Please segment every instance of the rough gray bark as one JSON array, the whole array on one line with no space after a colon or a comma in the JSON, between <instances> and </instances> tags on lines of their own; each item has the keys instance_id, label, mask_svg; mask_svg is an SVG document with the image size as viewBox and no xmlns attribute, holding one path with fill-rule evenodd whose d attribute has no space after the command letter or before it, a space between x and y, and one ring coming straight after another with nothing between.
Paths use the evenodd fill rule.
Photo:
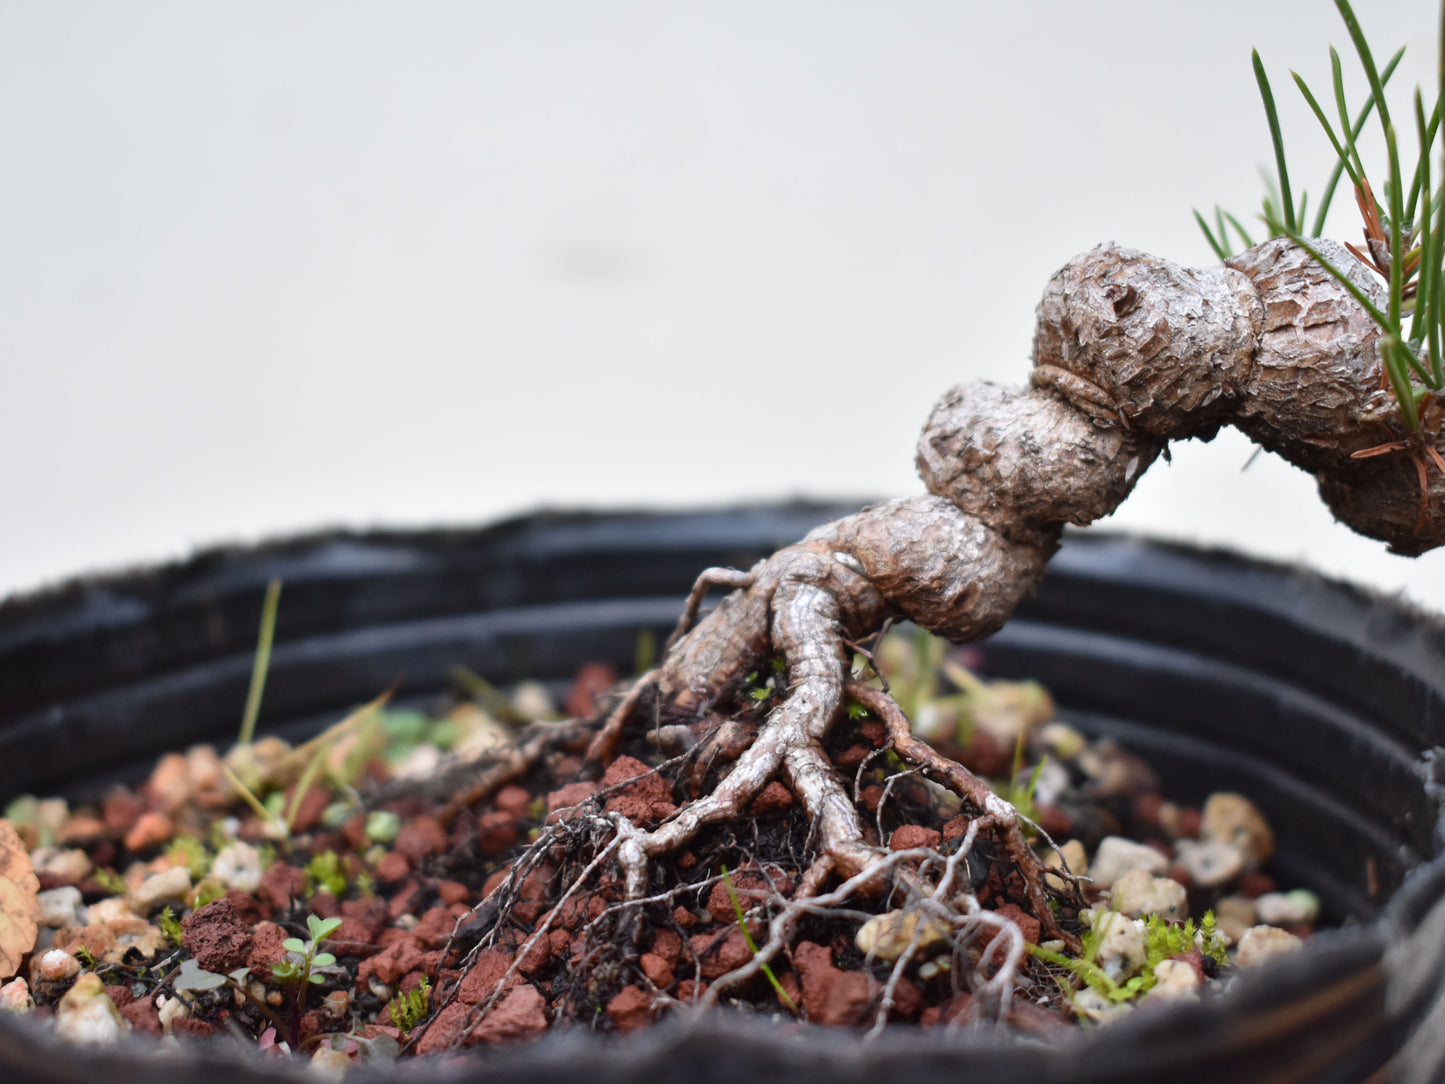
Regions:
<instances>
[{"instance_id":1,"label":"rough gray bark","mask_svg":"<svg viewBox=\"0 0 1445 1084\"><path fill-rule=\"evenodd\" d=\"M1383 375L1376 327L1347 293L1302 250L1276 239L1215 268L1194 271L1123 247L1103 246L1070 262L1050 280L1039 307L1031 382L1024 390L976 383L948 390L926 422L916 458L929 495L883 503L820 528L745 572L717 569L703 573L665 660L629 693L591 741L589 760L606 764L644 694L654 694L674 711L700 713L737 690L744 676L778 655L786 662L787 694L719 785L650 832L619 825L616 852L634 899L644 894L649 861L686 845L703 825L745 816L746 805L774 778L788 785L813 820L816 861L798 894L818 893L831 876L865 883L871 869L897 876L897 860L867 843L852 796L825 754L822 741L850 695L888 725L895 750L906 762L961 796L1002 843L1023 875L1034 913L1052 934L1073 942L1051 913L1040 865L1024 841L1014 811L965 770L917 740L888 696L858 683L847 673L854 646L893 618L904 618L958 643L995 632L1035 588L1066 524L1086 524L1114 510L1170 440L1211 437L1227 423L1317 476L1322 496L1339 520L1402 553L1415 554L1445 542L1438 416L1428 411L1420 438L1407 433ZM1381 288L1343 247L1325 243L1326 255L1377 297ZM734 588L714 611L692 626L709 585Z\"/></svg>"}]
</instances>

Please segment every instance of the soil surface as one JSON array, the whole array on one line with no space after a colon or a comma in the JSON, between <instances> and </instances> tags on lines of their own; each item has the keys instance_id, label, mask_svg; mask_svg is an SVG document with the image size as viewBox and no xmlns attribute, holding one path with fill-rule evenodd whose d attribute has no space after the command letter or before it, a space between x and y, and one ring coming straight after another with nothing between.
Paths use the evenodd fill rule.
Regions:
<instances>
[{"instance_id":1,"label":"soil surface","mask_svg":"<svg viewBox=\"0 0 1445 1084\"><path fill-rule=\"evenodd\" d=\"M6 811L31 856L39 886L40 931L16 978L0 987L0 1003L82 1041L109 1041L129 1031L252 1044L279 1056L303 1056L339 1065L524 1040L561 1026L628 1032L699 1004L831 1027L960 1027L987 1018L1042 1036L1065 1033L1080 1020L1104 1021L1170 997L1205 997L1236 969L1298 947L1314 927L1320 904L1306 891L1280 892L1269 874L1270 829L1245 797L1215 794L1202 809L1171 803L1144 763L1110 742L1092 742L1053 716L1047 694L1036 686L982 682L963 667L970 654L898 636L879 662L920 734L982 776L1036 822L1033 840L1048 864L1084 875L1062 917L1084 936L1083 954L1046 941L1004 854L985 833L968 840L967 893L993 922L936 927L899 880L833 906L797 911L778 954L738 982L798 890L809 863L809 824L786 787L773 782L752 803L745 819L704 829L685 851L654 861L642 905L629 904L609 851L614 813L643 830L661 823L723 776L777 698L771 675L754 675L738 711L635 727L600 780L582 777L590 725L609 701L617 676L600 665L581 670L558 711L536 685L501 694L478 680L435 717L373 705L297 750L266 738L225 755L205 746L164 757L143 784L114 790L92 808L27 797ZM914 855L899 871L945 861L967 836L972 813L940 788L899 769L881 724L858 711L836 725L827 751L864 812L871 844ZM1005 998L977 994L1007 964L998 919L1009 919L1027 944ZM465 805L457 798L501 763L514 777Z\"/></svg>"}]
</instances>

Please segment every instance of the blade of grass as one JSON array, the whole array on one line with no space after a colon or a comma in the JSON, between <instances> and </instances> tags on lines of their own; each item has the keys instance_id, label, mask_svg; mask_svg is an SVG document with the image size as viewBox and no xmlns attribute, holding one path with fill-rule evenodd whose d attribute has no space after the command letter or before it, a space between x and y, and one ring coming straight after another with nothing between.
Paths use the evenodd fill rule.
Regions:
<instances>
[{"instance_id":1,"label":"blade of grass","mask_svg":"<svg viewBox=\"0 0 1445 1084\"><path fill-rule=\"evenodd\" d=\"M249 745L253 738L267 676L281 588L281 580L273 577L268 583L264 597L257 649L254 657L250 685L237 744L242 746Z\"/></svg>"},{"instance_id":2,"label":"blade of grass","mask_svg":"<svg viewBox=\"0 0 1445 1084\"><path fill-rule=\"evenodd\" d=\"M1237 218L1228 212L1224 212L1224 216L1235 230L1246 248L1254 247L1254 243L1250 235L1241 224Z\"/></svg>"},{"instance_id":3,"label":"blade of grass","mask_svg":"<svg viewBox=\"0 0 1445 1084\"><path fill-rule=\"evenodd\" d=\"M1279 182L1283 220L1293 231L1297 229L1289 183L1281 131L1272 91L1261 59L1257 50L1252 50L1252 60L1257 82L1263 102L1274 148Z\"/></svg>"},{"instance_id":4,"label":"blade of grass","mask_svg":"<svg viewBox=\"0 0 1445 1084\"><path fill-rule=\"evenodd\" d=\"M1403 215L1403 195L1401 191L1401 177L1395 132L1383 91L1383 87L1370 48L1352 8L1348 0L1336 0L1336 5L1344 20L1376 100L1376 109L1385 137L1389 163L1390 239L1391 262L1390 273L1390 327L1398 333L1402 288L1401 219Z\"/></svg>"},{"instance_id":5,"label":"blade of grass","mask_svg":"<svg viewBox=\"0 0 1445 1084\"><path fill-rule=\"evenodd\" d=\"M1417 127L1422 149L1416 173L1416 184L1424 186L1427 193L1425 222L1419 236L1420 254L1416 301L1409 338L1411 342L1420 342L1422 329L1428 329L1431 306L1428 300L1432 297L1434 268L1431 232L1429 218L1429 142L1422 95L1417 87L1414 99ZM1434 120L1438 121L1438 102Z\"/></svg>"},{"instance_id":6,"label":"blade of grass","mask_svg":"<svg viewBox=\"0 0 1445 1084\"><path fill-rule=\"evenodd\" d=\"M727 867L722 865L722 881L731 902L736 915L739 928L752 955L756 957L759 951L751 934L747 927L745 914L730 879ZM792 1011L797 1012L797 1007L767 963L762 961L759 967L781 1001Z\"/></svg>"},{"instance_id":7,"label":"blade of grass","mask_svg":"<svg viewBox=\"0 0 1445 1084\"><path fill-rule=\"evenodd\" d=\"M1221 262L1229 258L1230 254L1222 244L1215 237L1208 224L1200 212L1196 208L1193 213L1198 224L1213 251Z\"/></svg>"},{"instance_id":8,"label":"blade of grass","mask_svg":"<svg viewBox=\"0 0 1445 1084\"><path fill-rule=\"evenodd\" d=\"M1321 237L1327 212L1340 179L1345 169L1345 160L1342 156L1337 162L1330 175L1311 232L1312 237ZM1347 147L1353 149L1355 141L1362 131L1375 104L1375 94L1371 93L1356 118L1352 127L1347 128ZM1406 48L1402 46L1393 56L1381 74L1382 84L1387 84L1404 54Z\"/></svg>"}]
</instances>

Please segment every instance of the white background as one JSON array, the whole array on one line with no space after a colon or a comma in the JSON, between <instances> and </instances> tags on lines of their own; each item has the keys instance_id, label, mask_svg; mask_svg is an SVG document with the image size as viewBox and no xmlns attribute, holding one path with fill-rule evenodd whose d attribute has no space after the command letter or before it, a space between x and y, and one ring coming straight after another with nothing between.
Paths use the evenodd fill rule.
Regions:
<instances>
[{"instance_id":1,"label":"white background","mask_svg":"<svg viewBox=\"0 0 1445 1084\"><path fill-rule=\"evenodd\" d=\"M1323 0L776 3L67 2L3 0L0 28L0 595L80 572L182 555L198 546L332 525L468 524L541 507L705 506L744 498L913 494L913 440L935 397L962 379L1025 380L1035 305L1048 275L1075 253L1111 239L1192 264L1214 262L1189 212L1221 202L1243 216L1254 212L1270 147L1248 59L1258 45L1275 80L1297 182L1318 191L1329 150L1286 75L1295 66L1328 93L1327 42L1340 45L1358 102L1363 96L1342 23ZM1407 562L1331 523L1305 475L1265 456L1241 474L1250 446L1231 433L1156 466L1110 525L1301 561L1445 608L1445 553ZM1409 43L1397 90L1434 78L1438 13L1429 2L1357 2L1381 58ZM1328 233L1354 239L1359 227L1347 196Z\"/></svg>"}]
</instances>

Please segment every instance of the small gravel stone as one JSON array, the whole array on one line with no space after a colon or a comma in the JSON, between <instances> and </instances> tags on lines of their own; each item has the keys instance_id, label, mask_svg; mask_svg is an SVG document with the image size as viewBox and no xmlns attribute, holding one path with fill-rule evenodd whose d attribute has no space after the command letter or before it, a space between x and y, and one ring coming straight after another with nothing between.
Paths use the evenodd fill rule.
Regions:
<instances>
[{"instance_id":1,"label":"small gravel stone","mask_svg":"<svg viewBox=\"0 0 1445 1084\"><path fill-rule=\"evenodd\" d=\"M134 910L144 916L166 903L183 903L193 886L186 868L177 866L150 875L130 894L129 899Z\"/></svg>"},{"instance_id":2,"label":"small gravel stone","mask_svg":"<svg viewBox=\"0 0 1445 1084\"><path fill-rule=\"evenodd\" d=\"M1043 855L1042 864L1047 869L1063 869L1066 865L1071 874L1078 876L1088 876L1089 864L1084 844L1076 839L1066 841L1058 850L1050 849ZM1056 889L1065 890L1066 883L1063 877L1045 874L1045 881Z\"/></svg>"},{"instance_id":3,"label":"small gravel stone","mask_svg":"<svg viewBox=\"0 0 1445 1084\"><path fill-rule=\"evenodd\" d=\"M34 1002L30 995L29 986L23 978L18 977L0 986L0 1011L17 1012L25 1012L34 1007Z\"/></svg>"},{"instance_id":4,"label":"small gravel stone","mask_svg":"<svg viewBox=\"0 0 1445 1084\"><path fill-rule=\"evenodd\" d=\"M74 956L59 949L52 948L41 955L36 962L33 971L33 978L38 981L53 982L66 980L78 974L81 969L80 961Z\"/></svg>"},{"instance_id":5,"label":"small gravel stone","mask_svg":"<svg viewBox=\"0 0 1445 1084\"><path fill-rule=\"evenodd\" d=\"M170 840L175 835L175 827L170 818L163 813L156 811L149 811L140 817L125 835L124 844L129 851L138 851L157 846Z\"/></svg>"},{"instance_id":6,"label":"small gravel stone","mask_svg":"<svg viewBox=\"0 0 1445 1084\"><path fill-rule=\"evenodd\" d=\"M83 922L81 911L82 898L80 890L71 884L39 892L38 897L40 912L38 923L42 927L58 928Z\"/></svg>"},{"instance_id":7,"label":"small gravel stone","mask_svg":"<svg viewBox=\"0 0 1445 1084\"><path fill-rule=\"evenodd\" d=\"M56 1007L54 1023L56 1033L70 1041L79 1043L104 1044L113 1043L130 1030L130 1024L124 1019L107 993L100 978L92 973L85 973L78 978Z\"/></svg>"},{"instance_id":8,"label":"small gravel stone","mask_svg":"<svg viewBox=\"0 0 1445 1084\"><path fill-rule=\"evenodd\" d=\"M1187 872L1194 884L1203 887L1218 887L1235 879L1245 870L1246 860L1244 853L1232 843L1211 839L1200 842L1181 840L1175 845L1179 863Z\"/></svg>"},{"instance_id":9,"label":"small gravel stone","mask_svg":"<svg viewBox=\"0 0 1445 1084\"><path fill-rule=\"evenodd\" d=\"M1254 900L1238 895L1222 897L1214 906L1217 930L1227 938L1230 944L1237 944L1246 930L1257 924L1258 918Z\"/></svg>"},{"instance_id":10,"label":"small gravel stone","mask_svg":"<svg viewBox=\"0 0 1445 1084\"><path fill-rule=\"evenodd\" d=\"M1119 1018L1128 1013L1133 1006L1126 1003L1117 1003L1110 1000L1103 994L1091 987L1086 986L1074 994L1071 1002L1074 1009L1096 1023L1105 1023Z\"/></svg>"},{"instance_id":11,"label":"small gravel stone","mask_svg":"<svg viewBox=\"0 0 1445 1084\"><path fill-rule=\"evenodd\" d=\"M44 847L35 851L32 856L32 863L37 874L48 874L59 880L74 883L82 880L91 874L93 866L86 852L80 849L63 849L51 847Z\"/></svg>"},{"instance_id":12,"label":"small gravel stone","mask_svg":"<svg viewBox=\"0 0 1445 1084\"><path fill-rule=\"evenodd\" d=\"M1113 911L1097 911L1092 909L1081 912L1081 918L1097 931L1097 947L1096 963L1115 981L1123 981L1140 969L1147 958L1146 923L1140 919L1130 918Z\"/></svg>"},{"instance_id":13,"label":"small gravel stone","mask_svg":"<svg viewBox=\"0 0 1445 1084\"><path fill-rule=\"evenodd\" d=\"M1201 838L1233 845L1243 855L1247 868L1254 869L1266 862L1274 853L1274 836L1268 822L1250 800L1239 794L1221 792L1209 796L1202 811Z\"/></svg>"},{"instance_id":14,"label":"small gravel stone","mask_svg":"<svg viewBox=\"0 0 1445 1084\"><path fill-rule=\"evenodd\" d=\"M905 952L916 935L917 939L915 950L929 946L943 939L950 932L947 926L937 920L928 921L920 911L895 910L874 916L863 923L855 933L855 945L865 953L886 961L893 961Z\"/></svg>"},{"instance_id":15,"label":"small gravel stone","mask_svg":"<svg viewBox=\"0 0 1445 1084\"><path fill-rule=\"evenodd\" d=\"M1159 915L1169 919L1184 919L1188 913L1187 893L1183 885L1166 877L1157 877L1141 869L1134 869L1125 874L1114 883L1111 893L1111 909L1133 918L1149 915Z\"/></svg>"},{"instance_id":16,"label":"small gravel stone","mask_svg":"<svg viewBox=\"0 0 1445 1084\"><path fill-rule=\"evenodd\" d=\"M1274 926L1313 926L1318 919L1320 911L1320 902L1317 896L1308 890L1300 889L1286 893L1274 892L1261 895L1254 902L1259 922Z\"/></svg>"},{"instance_id":17,"label":"small gravel stone","mask_svg":"<svg viewBox=\"0 0 1445 1084\"><path fill-rule=\"evenodd\" d=\"M1235 961L1242 968L1255 967L1274 957L1297 951L1303 947L1303 941L1293 934L1273 926L1257 925L1245 931L1240 940Z\"/></svg>"},{"instance_id":18,"label":"small gravel stone","mask_svg":"<svg viewBox=\"0 0 1445 1084\"><path fill-rule=\"evenodd\" d=\"M1067 761L1075 757L1088 746L1087 738L1075 728L1063 723L1053 722L1045 725L1038 733L1037 740L1049 753L1054 759Z\"/></svg>"},{"instance_id":19,"label":"small gravel stone","mask_svg":"<svg viewBox=\"0 0 1445 1084\"><path fill-rule=\"evenodd\" d=\"M223 883L229 888L249 893L255 891L260 884L263 874L261 854L258 849L247 843L237 841L227 845L217 852L209 874Z\"/></svg>"},{"instance_id":20,"label":"small gravel stone","mask_svg":"<svg viewBox=\"0 0 1445 1084\"><path fill-rule=\"evenodd\" d=\"M1108 887L1131 870L1142 870L1152 875L1163 874L1168 868L1170 861L1155 849L1120 836L1108 836L1101 841L1089 866L1091 879L1100 887Z\"/></svg>"},{"instance_id":21,"label":"small gravel stone","mask_svg":"<svg viewBox=\"0 0 1445 1084\"><path fill-rule=\"evenodd\" d=\"M1192 965L1184 960L1166 959L1157 964L1153 970L1156 983L1145 996L1146 1000L1156 1001L1165 1000L1173 1000L1195 996L1201 983L1198 973Z\"/></svg>"}]
</instances>

